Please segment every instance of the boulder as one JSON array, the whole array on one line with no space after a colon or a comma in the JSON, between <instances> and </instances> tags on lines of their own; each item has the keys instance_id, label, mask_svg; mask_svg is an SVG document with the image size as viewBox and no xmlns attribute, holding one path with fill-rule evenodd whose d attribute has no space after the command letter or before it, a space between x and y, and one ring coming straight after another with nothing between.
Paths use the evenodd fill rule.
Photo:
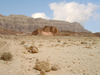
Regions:
<instances>
[{"instance_id":1,"label":"boulder","mask_svg":"<svg viewBox=\"0 0 100 75\"><path fill-rule=\"evenodd\" d=\"M35 66L36 69L40 71L45 70L43 71L47 72L51 71L51 67L52 67L50 63L47 61L41 61L37 60Z\"/></svg>"},{"instance_id":2,"label":"boulder","mask_svg":"<svg viewBox=\"0 0 100 75\"><path fill-rule=\"evenodd\" d=\"M31 46L28 48L28 52L34 53L38 53L38 48L35 46Z\"/></svg>"}]
</instances>

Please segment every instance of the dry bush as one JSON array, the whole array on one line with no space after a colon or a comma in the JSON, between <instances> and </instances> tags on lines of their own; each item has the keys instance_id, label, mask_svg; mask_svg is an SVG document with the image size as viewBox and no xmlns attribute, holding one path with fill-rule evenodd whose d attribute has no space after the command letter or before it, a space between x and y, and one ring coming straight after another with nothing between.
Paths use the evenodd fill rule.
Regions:
<instances>
[{"instance_id":1,"label":"dry bush","mask_svg":"<svg viewBox=\"0 0 100 75\"><path fill-rule=\"evenodd\" d=\"M0 36L1 39L3 37L1 36Z\"/></svg>"},{"instance_id":2,"label":"dry bush","mask_svg":"<svg viewBox=\"0 0 100 75\"><path fill-rule=\"evenodd\" d=\"M90 54L90 56L94 56L94 54Z\"/></svg>"},{"instance_id":3,"label":"dry bush","mask_svg":"<svg viewBox=\"0 0 100 75\"><path fill-rule=\"evenodd\" d=\"M11 52L4 52L1 54L1 58L0 59L4 60L5 61L9 61L13 58L13 54L12 56Z\"/></svg>"},{"instance_id":4,"label":"dry bush","mask_svg":"<svg viewBox=\"0 0 100 75\"><path fill-rule=\"evenodd\" d=\"M81 44L87 44L87 42L81 42Z\"/></svg>"},{"instance_id":5,"label":"dry bush","mask_svg":"<svg viewBox=\"0 0 100 75\"><path fill-rule=\"evenodd\" d=\"M63 43L60 47L64 47Z\"/></svg>"},{"instance_id":6,"label":"dry bush","mask_svg":"<svg viewBox=\"0 0 100 75\"><path fill-rule=\"evenodd\" d=\"M60 39L59 41L58 39L57 42L61 43Z\"/></svg>"},{"instance_id":7,"label":"dry bush","mask_svg":"<svg viewBox=\"0 0 100 75\"><path fill-rule=\"evenodd\" d=\"M55 44L55 48L57 46L60 46L60 44Z\"/></svg>"},{"instance_id":8,"label":"dry bush","mask_svg":"<svg viewBox=\"0 0 100 75\"><path fill-rule=\"evenodd\" d=\"M39 46L43 46L43 44L39 44Z\"/></svg>"},{"instance_id":9,"label":"dry bush","mask_svg":"<svg viewBox=\"0 0 100 75\"><path fill-rule=\"evenodd\" d=\"M92 47L90 46L86 46L82 48L92 49Z\"/></svg>"},{"instance_id":10,"label":"dry bush","mask_svg":"<svg viewBox=\"0 0 100 75\"><path fill-rule=\"evenodd\" d=\"M97 43L98 42L93 42L92 45L96 45Z\"/></svg>"},{"instance_id":11,"label":"dry bush","mask_svg":"<svg viewBox=\"0 0 100 75\"><path fill-rule=\"evenodd\" d=\"M67 42L63 42L63 44L67 44Z\"/></svg>"},{"instance_id":12,"label":"dry bush","mask_svg":"<svg viewBox=\"0 0 100 75\"><path fill-rule=\"evenodd\" d=\"M27 42L23 41L19 44L23 45Z\"/></svg>"}]
</instances>

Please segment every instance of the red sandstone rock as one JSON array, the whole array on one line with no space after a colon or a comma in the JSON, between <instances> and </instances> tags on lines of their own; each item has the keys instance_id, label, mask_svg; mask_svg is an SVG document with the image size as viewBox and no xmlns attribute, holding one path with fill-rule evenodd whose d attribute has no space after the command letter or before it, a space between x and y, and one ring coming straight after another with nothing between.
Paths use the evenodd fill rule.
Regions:
<instances>
[{"instance_id":1,"label":"red sandstone rock","mask_svg":"<svg viewBox=\"0 0 100 75\"><path fill-rule=\"evenodd\" d=\"M53 26L46 26L43 28L39 28L32 33L32 35L58 35L60 33L57 27Z\"/></svg>"}]
</instances>

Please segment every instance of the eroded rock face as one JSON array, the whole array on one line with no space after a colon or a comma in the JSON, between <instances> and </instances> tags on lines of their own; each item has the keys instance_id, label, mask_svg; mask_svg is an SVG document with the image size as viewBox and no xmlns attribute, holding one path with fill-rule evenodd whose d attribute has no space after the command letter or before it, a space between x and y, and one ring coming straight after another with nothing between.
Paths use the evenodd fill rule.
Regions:
<instances>
[{"instance_id":1,"label":"eroded rock face","mask_svg":"<svg viewBox=\"0 0 100 75\"><path fill-rule=\"evenodd\" d=\"M54 26L45 26L43 29L44 32L52 32L54 34L58 34L59 32L58 28Z\"/></svg>"},{"instance_id":2,"label":"eroded rock face","mask_svg":"<svg viewBox=\"0 0 100 75\"><path fill-rule=\"evenodd\" d=\"M35 35L55 35L60 34L60 33L57 27L53 26L45 26L45 27L40 29L39 27L36 31L35 31L31 34Z\"/></svg>"},{"instance_id":3,"label":"eroded rock face","mask_svg":"<svg viewBox=\"0 0 100 75\"><path fill-rule=\"evenodd\" d=\"M39 28L32 33L34 35L42 35L40 34L44 31L43 30Z\"/></svg>"}]
</instances>

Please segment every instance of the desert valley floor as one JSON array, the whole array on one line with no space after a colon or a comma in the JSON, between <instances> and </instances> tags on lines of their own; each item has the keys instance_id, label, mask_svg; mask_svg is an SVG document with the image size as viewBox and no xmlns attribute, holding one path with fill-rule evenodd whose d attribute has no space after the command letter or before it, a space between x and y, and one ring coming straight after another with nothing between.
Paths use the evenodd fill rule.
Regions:
<instances>
[{"instance_id":1,"label":"desert valley floor","mask_svg":"<svg viewBox=\"0 0 100 75\"><path fill-rule=\"evenodd\" d=\"M76 37L68 36L33 36L9 35L1 35L0 40L0 58L3 52L12 52L10 53L14 56L13 57L11 61L5 61L1 59L0 60L0 75L41 75L39 70L38 70L34 68L37 59L43 61L47 61L52 65L57 65L54 67L58 69L56 70L50 70L49 72L45 72L46 75L100 75L100 37L80 37L74 36ZM38 52L36 53L32 53L27 50L26 47L30 46L34 46L33 45L38 48Z\"/></svg>"}]
</instances>

